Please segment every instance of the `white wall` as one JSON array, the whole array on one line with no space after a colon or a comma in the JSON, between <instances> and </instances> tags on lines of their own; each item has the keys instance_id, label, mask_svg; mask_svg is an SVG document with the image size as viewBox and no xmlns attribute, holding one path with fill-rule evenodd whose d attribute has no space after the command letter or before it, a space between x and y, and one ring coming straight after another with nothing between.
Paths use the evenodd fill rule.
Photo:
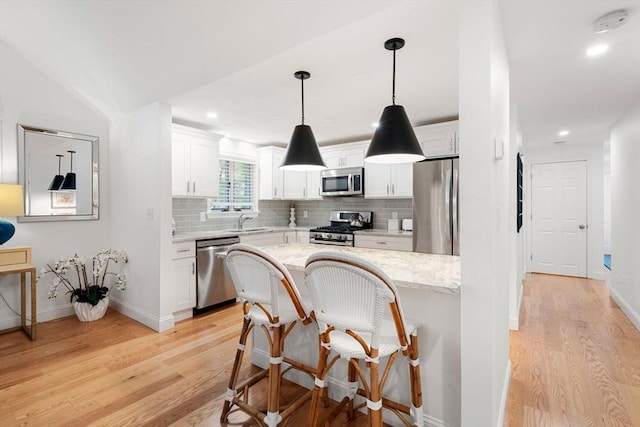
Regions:
<instances>
[{"instance_id":1,"label":"white wall","mask_svg":"<svg viewBox=\"0 0 640 427\"><path fill-rule=\"evenodd\" d=\"M628 110L612 129L611 134L611 222L612 228L611 241L612 269L608 285L612 297L639 330L640 328L640 264L639 260L640 248L640 181L638 171L640 163L640 101Z\"/></svg>"},{"instance_id":2,"label":"white wall","mask_svg":"<svg viewBox=\"0 0 640 427\"><path fill-rule=\"evenodd\" d=\"M588 229L587 254L587 277L604 281L605 275L603 263L604 244L603 173L603 143L595 143L593 144L562 144L546 147L530 147L526 149L525 162L529 171L532 164L539 163L558 162L582 160L587 161L587 207ZM531 204L530 193L528 190L525 205L525 226L527 230L526 259L530 260L531 249L530 244L530 222ZM530 188L530 177L528 174L525 178L525 184Z\"/></svg>"},{"instance_id":3,"label":"white wall","mask_svg":"<svg viewBox=\"0 0 640 427\"><path fill-rule=\"evenodd\" d=\"M100 141L100 219L96 221L17 223L14 218L5 218L16 224L16 235L4 246L32 246L34 265L39 268L56 259L76 253L86 257L109 245L108 226L109 221L108 206L109 184L107 174L109 166L109 131L106 119L74 96L5 44L0 41L0 110L3 116L0 149L0 182L5 183L18 183L17 124L23 124L98 136ZM38 321L41 322L69 315L73 313L68 297L61 294L57 299L47 299L47 285L41 283L38 287ZM19 312L19 277L5 276L0 279L0 291L15 310ZM19 325L19 317L9 311L4 302L0 301L0 328Z\"/></svg>"},{"instance_id":4,"label":"white wall","mask_svg":"<svg viewBox=\"0 0 640 427\"><path fill-rule=\"evenodd\" d=\"M459 101L460 112L461 300L461 363L462 377L461 414L462 426L497 426L501 424L510 376L510 366L508 359L509 236L516 231L509 218L509 171L515 156L509 143L509 74L499 15L495 1L481 2L466 2L461 6L460 27L460 94ZM504 159L494 162L494 139L504 142Z\"/></svg>"},{"instance_id":5,"label":"white wall","mask_svg":"<svg viewBox=\"0 0 640 427\"><path fill-rule=\"evenodd\" d=\"M157 331L161 331L175 326L171 311L173 294L169 283L171 259L170 252L171 238L171 109L167 104L155 103L129 114L113 126L113 138L109 153L114 164L119 166L110 170L109 179L112 187L110 210L111 221L110 234L112 241L128 253L130 265L127 291L113 301L116 308L122 312Z\"/></svg>"}]
</instances>

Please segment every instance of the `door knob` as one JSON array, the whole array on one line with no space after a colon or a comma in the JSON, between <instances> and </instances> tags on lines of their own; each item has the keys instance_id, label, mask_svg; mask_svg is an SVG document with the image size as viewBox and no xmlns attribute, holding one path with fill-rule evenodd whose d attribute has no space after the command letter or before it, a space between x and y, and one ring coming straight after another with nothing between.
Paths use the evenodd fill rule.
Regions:
<instances>
[{"instance_id":1,"label":"door knob","mask_svg":"<svg viewBox=\"0 0 640 427\"><path fill-rule=\"evenodd\" d=\"M580 230L584 230L586 227L586 225L582 224L580 224L579 227Z\"/></svg>"}]
</instances>

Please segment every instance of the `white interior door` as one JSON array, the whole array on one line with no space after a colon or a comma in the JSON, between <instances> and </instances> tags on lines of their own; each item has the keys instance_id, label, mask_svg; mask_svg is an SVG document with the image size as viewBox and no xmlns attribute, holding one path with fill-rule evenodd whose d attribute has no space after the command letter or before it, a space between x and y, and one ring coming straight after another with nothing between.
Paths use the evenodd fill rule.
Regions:
<instances>
[{"instance_id":1,"label":"white interior door","mask_svg":"<svg viewBox=\"0 0 640 427\"><path fill-rule=\"evenodd\" d=\"M531 246L531 271L545 273L583 277L587 276L587 198L586 161L568 162L533 164L531 170L531 216L532 223Z\"/></svg>"}]
</instances>

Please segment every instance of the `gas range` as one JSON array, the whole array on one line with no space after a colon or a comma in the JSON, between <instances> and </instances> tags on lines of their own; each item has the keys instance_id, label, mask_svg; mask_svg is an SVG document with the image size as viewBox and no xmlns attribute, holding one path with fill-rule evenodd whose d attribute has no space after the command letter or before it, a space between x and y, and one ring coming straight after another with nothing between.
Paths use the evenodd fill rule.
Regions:
<instances>
[{"instance_id":1,"label":"gas range","mask_svg":"<svg viewBox=\"0 0 640 427\"><path fill-rule=\"evenodd\" d=\"M372 212L338 211L330 211L330 226L324 226L311 229L309 241L311 243L344 246L354 246L354 237L353 232L359 230L372 228Z\"/></svg>"}]
</instances>

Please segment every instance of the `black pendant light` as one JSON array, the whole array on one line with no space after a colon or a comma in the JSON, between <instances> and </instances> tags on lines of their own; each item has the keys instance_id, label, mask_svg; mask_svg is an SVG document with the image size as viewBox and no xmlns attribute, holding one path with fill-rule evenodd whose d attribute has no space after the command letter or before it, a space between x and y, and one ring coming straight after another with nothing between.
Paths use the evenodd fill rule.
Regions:
<instances>
[{"instance_id":1,"label":"black pendant light","mask_svg":"<svg viewBox=\"0 0 640 427\"><path fill-rule=\"evenodd\" d=\"M425 157L403 106L395 104L395 75L396 51L402 48L406 42L400 38L393 38L386 41L384 45L386 49L393 51L392 105L385 107L377 126L365 157L365 162L376 163L405 163L416 162L425 159Z\"/></svg>"},{"instance_id":2,"label":"black pendant light","mask_svg":"<svg viewBox=\"0 0 640 427\"><path fill-rule=\"evenodd\" d=\"M64 180L64 176L63 175L62 176L60 171L61 167L61 158L65 156L57 153L58 161L58 174L54 176L47 190L48 191L58 191L60 188Z\"/></svg>"},{"instance_id":3,"label":"black pendant light","mask_svg":"<svg viewBox=\"0 0 640 427\"><path fill-rule=\"evenodd\" d=\"M76 175L73 171L73 155L75 151L68 150L67 152L69 152L71 157L70 168L70 172L67 173L62 184L60 188L61 191L72 191L76 190Z\"/></svg>"},{"instance_id":4,"label":"black pendant light","mask_svg":"<svg viewBox=\"0 0 640 427\"><path fill-rule=\"evenodd\" d=\"M304 80L310 78L310 73L306 71L296 71L293 76L301 81L302 99L302 119L301 124L296 126L291 137L285 156L280 168L284 170L305 171L310 171L326 169L326 165L323 160L316 141L310 126L304 124Z\"/></svg>"}]
</instances>

